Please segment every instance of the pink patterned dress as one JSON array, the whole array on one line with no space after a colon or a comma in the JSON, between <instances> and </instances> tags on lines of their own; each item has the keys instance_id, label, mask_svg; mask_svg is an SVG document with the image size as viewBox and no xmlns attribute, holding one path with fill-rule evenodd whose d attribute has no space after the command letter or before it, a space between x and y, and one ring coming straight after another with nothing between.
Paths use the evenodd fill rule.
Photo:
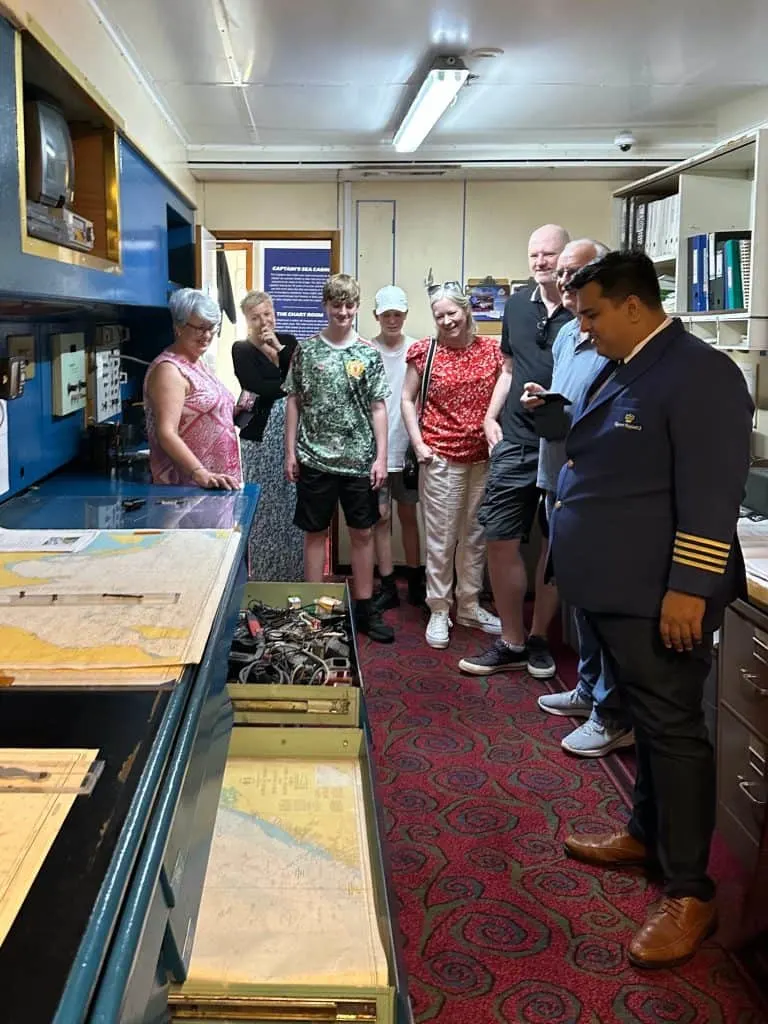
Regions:
<instances>
[{"instance_id":1,"label":"pink patterned dress","mask_svg":"<svg viewBox=\"0 0 768 1024\"><path fill-rule=\"evenodd\" d=\"M144 388L144 402L150 454L150 466L153 482L157 484L187 486L199 486L192 478L180 472L177 466L165 453L158 442L155 417L146 393L146 383L154 369L160 362L171 362L188 382L189 388L184 404L177 433L205 469L212 473L229 475L242 485L242 474L239 441L234 423L234 398L228 390L205 365L203 359L193 362L166 349L152 362L146 373Z\"/></svg>"}]
</instances>

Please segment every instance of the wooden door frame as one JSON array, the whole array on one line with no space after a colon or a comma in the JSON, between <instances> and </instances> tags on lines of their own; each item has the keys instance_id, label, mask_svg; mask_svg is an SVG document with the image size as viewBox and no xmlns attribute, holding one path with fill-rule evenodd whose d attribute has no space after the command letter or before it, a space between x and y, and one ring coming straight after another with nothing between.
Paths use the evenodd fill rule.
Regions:
<instances>
[{"instance_id":1,"label":"wooden door frame","mask_svg":"<svg viewBox=\"0 0 768 1024\"><path fill-rule=\"evenodd\" d=\"M219 230L208 228L212 235L219 241L225 243L241 241L261 242L298 241L306 242L321 241L330 242L330 274L340 273L341 264L341 234L340 230L286 231L267 231L251 230L243 231ZM330 572L335 575L338 570L339 516L338 507L333 516L330 531Z\"/></svg>"},{"instance_id":2,"label":"wooden door frame","mask_svg":"<svg viewBox=\"0 0 768 1024\"><path fill-rule=\"evenodd\" d=\"M244 241L307 241L325 241L330 242L330 273L334 274L340 272L341 250L341 234L340 230L286 231L269 231L249 230L245 231L217 230L208 228L212 235L219 241L225 242Z\"/></svg>"},{"instance_id":3,"label":"wooden door frame","mask_svg":"<svg viewBox=\"0 0 768 1024\"><path fill-rule=\"evenodd\" d=\"M239 242L222 242L224 252L233 251L245 251L246 255L246 290L253 290L253 245L247 240L243 240Z\"/></svg>"}]
</instances>

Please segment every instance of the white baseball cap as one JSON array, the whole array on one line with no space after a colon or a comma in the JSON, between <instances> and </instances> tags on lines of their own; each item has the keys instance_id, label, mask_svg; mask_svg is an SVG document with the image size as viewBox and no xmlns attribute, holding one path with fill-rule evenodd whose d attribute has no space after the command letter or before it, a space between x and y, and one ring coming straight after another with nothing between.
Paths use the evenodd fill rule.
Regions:
<instances>
[{"instance_id":1,"label":"white baseball cap","mask_svg":"<svg viewBox=\"0 0 768 1024\"><path fill-rule=\"evenodd\" d=\"M406 294L403 289L397 286L391 285L383 287L376 293L375 300L375 311L378 316L387 311L394 310L404 312L408 312L408 300Z\"/></svg>"}]
</instances>

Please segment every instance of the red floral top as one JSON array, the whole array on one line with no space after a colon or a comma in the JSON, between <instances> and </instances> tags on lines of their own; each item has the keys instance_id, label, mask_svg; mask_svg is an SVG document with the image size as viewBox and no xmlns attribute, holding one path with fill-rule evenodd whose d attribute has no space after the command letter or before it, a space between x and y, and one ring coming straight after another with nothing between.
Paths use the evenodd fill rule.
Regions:
<instances>
[{"instance_id":1,"label":"red floral top","mask_svg":"<svg viewBox=\"0 0 768 1024\"><path fill-rule=\"evenodd\" d=\"M483 423L502 364L502 357L498 339L487 336L476 336L471 345L464 349L455 349L439 344L436 351L421 426L423 441L441 457L468 464L488 460L488 448L483 429ZM421 376L424 370L430 339L421 339L409 347L405 360L414 366Z\"/></svg>"}]
</instances>

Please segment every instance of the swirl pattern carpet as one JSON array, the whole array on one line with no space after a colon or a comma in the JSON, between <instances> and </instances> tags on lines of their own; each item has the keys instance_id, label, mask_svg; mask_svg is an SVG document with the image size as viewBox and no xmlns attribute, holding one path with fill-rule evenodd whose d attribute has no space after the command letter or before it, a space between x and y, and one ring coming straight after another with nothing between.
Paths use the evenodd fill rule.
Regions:
<instances>
[{"instance_id":1,"label":"swirl pattern carpet","mask_svg":"<svg viewBox=\"0 0 768 1024\"><path fill-rule=\"evenodd\" d=\"M427 648L422 614L405 605L386 616L397 629L396 644L384 647L361 638L361 661L374 740L374 759L415 1021L448 1024L614 1024L764 1024L768 1017L738 963L721 944L738 909L738 869L717 842L711 867L718 882L723 927L692 962L674 971L641 972L628 965L624 948L660 891L643 874L597 870L565 858L561 843L570 828L582 833L614 829L628 819L627 798L616 786L631 775L631 752L593 761L570 758L558 745L572 723L539 712L535 700L547 687L522 672L481 679L462 677L455 666L459 658L482 648L487 636L456 627L448 651ZM576 664L569 650L556 651L563 685L573 685ZM606 771L614 757L627 762L619 773Z\"/></svg>"}]
</instances>

